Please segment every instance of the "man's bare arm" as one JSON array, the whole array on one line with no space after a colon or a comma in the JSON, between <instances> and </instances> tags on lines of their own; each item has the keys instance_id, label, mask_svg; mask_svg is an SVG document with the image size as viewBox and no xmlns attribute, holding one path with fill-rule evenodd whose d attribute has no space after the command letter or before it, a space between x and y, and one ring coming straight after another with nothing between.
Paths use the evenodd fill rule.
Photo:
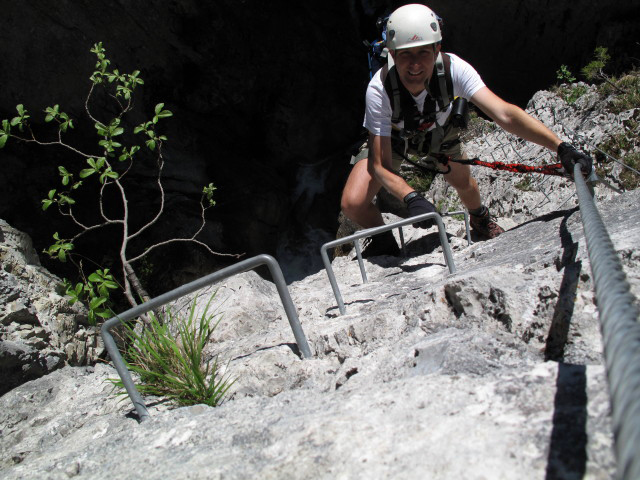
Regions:
<instances>
[{"instance_id":1,"label":"man's bare arm","mask_svg":"<svg viewBox=\"0 0 640 480\"><path fill-rule=\"evenodd\" d=\"M471 97L471 101L505 130L527 140L548 148L556 153L561 141L552 131L539 121L529 115L517 106L506 102L492 92L487 87L483 87Z\"/></svg>"},{"instance_id":2,"label":"man's bare arm","mask_svg":"<svg viewBox=\"0 0 640 480\"><path fill-rule=\"evenodd\" d=\"M386 190L396 197L401 200L408 194L414 191L403 179L392 171L392 150L390 137L383 137L371 134L369 136L369 147L368 168L369 174L378 180Z\"/></svg>"}]
</instances>

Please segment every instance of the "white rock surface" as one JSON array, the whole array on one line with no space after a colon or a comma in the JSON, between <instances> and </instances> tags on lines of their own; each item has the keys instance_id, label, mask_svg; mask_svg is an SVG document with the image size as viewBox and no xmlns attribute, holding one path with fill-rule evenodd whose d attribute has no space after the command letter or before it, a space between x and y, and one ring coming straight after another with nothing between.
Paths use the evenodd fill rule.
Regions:
<instances>
[{"instance_id":1,"label":"white rock surface","mask_svg":"<svg viewBox=\"0 0 640 480\"><path fill-rule=\"evenodd\" d=\"M541 478L610 479L615 471L609 402L591 272L579 212L574 208L573 185L563 178L540 180L533 190L520 190L514 175L476 170L484 196L508 232L494 240L467 245L460 220L445 218L457 271L449 275L436 233L405 227L407 258L380 257L365 261L369 282L362 283L357 262L350 257L338 257L332 262L348 312L341 316L324 270L290 285L290 291L315 358L302 361L274 286L254 273L245 273L202 293L199 309L216 288L215 308L224 314L208 353L228 361L228 373L238 379L227 401L215 409L202 406L174 409L148 398L152 419L139 425L127 399L118 403L105 380L116 375L110 366L67 368L25 384L0 398L0 467L3 479L217 478L357 478L536 479ZM636 298L640 297L640 191L616 195L598 186L598 206ZM499 134L488 134L467 148L494 153L503 149ZM574 127L589 132L590 116ZM435 187L434 196L444 195L444 187ZM514 151L496 160L513 160ZM189 305L186 298L175 307Z\"/></svg>"},{"instance_id":2,"label":"white rock surface","mask_svg":"<svg viewBox=\"0 0 640 480\"><path fill-rule=\"evenodd\" d=\"M611 478L615 469L607 388L602 363L597 314L593 302L591 278L578 211L570 210L517 227L495 240L467 246L464 240L452 236L457 273L448 275L440 248L433 248L433 233L406 228L407 246L420 254L406 259L383 257L365 262L370 283L362 284L357 262L343 256L332 262L349 311L341 317L324 271L289 286L315 358L301 361L292 348L293 336L271 285L253 273L243 274L219 289L219 299L228 288L235 303L221 324L221 335L211 348L229 360L229 372L239 378L229 400L216 409L202 406L172 410L151 406L152 419L142 424L125 415L132 407L109 396L105 378L116 375L109 367L67 368L19 387L0 399L4 478L164 478L168 476L195 478L498 478ZM636 297L640 290L637 250L640 237L639 191L599 205L616 249L621 253ZM449 230L455 230L455 220L448 219Z\"/></svg>"}]
</instances>

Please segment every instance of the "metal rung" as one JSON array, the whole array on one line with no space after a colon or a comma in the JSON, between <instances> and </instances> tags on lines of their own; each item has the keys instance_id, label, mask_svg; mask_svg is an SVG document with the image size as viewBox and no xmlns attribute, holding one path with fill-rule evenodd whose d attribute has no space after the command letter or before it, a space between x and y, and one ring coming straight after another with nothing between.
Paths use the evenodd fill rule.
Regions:
<instances>
[{"instance_id":1,"label":"metal rung","mask_svg":"<svg viewBox=\"0 0 640 480\"><path fill-rule=\"evenodd\" d=\"M112 328L164 305L179 298L227 278L256 268L262 265L267 265L275 283L299 349L305 359L312 356L308 343L299 321L296 310L291 298L283 275L278 263L271 255L262 254L230 266L184 285L130 309L108 320L102 325L101 334L106 348L141 421L149 419L149 413L142 397L138 391L124 362L111 333Z\"/></svg>"},{"instance_id":2,"label":"metal rung","mask_svg":"<svg viewBox=\"0 0 640 480\"><path fill-rule=\"evenodd\" d=\"M456 269L442 218L440 214L434 212L423 214L408 218L392 223L359 231L349 236L338 239L324 244L320 250L321 256L341 314L346 314L346 309L327 252L328 248L333 248L350 242L354 242L362 276L365 283L367 282L366 273L364 269L364 264L359 246L357 240L375 235L397 228L401 231L401 227L412 223L416 223L428 219L434 219L438 227L440 241L443 248L443 252L445 260L451 274L455 273ZM470 243L470 236L468 228L468 214L465 212L452 212L448 215L464 213L467 227L468 239Z\"/></svg>"}]
</instances>

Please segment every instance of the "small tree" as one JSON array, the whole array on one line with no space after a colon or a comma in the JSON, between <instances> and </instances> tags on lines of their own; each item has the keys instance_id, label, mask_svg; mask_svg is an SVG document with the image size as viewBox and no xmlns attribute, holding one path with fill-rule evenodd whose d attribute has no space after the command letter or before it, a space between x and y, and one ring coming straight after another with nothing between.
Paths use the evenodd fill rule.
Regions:
<instances>
[{"instance_id":1,"label":"small tree","mask_svg":"<svg viewBox=\"0 0 640 480\"><path fill-rule=\"evenodd\" d=\"M609 76L604 71L611 58L606 47L599 46L594 49L594 55L592 61L580 70L587 80L592 82L597 81L605 82L611 87L620 93L624 93L624 90L614 83Z\"/></svg>"},{"instance_id":2,"label":"small tree","mask_svg":"<svg viewBox=\"0 0 640 480\"><path fill-rule=\"evenodd\" d=\"M562 64L560 67L556 72L557 79L558 79L560 83L565 83L569 84L574 83L576 79L566 65Z\"/></svg>"},{"instance_id":3,"label":"small tree","mask_svg":"<svg viewBox=\"0 0 640 480\"><path fill-rule=\"evenodd\" d=\"M157 131L160 121L174 115L160 103L156 105L151 119L135 127L132 134L142 137L144 149L154 157L157 168L155 181L158 190L159 206L141 227L133 228L130 216L132 210L125 180L143 149L141 144L123 145L126 115L132 110L134 89L144 83L137 70L130 74L121 73L116 69L111 69L101 42L94 45L91 51L97 58L96 69L90 77L91 85L85 103L85 112L94 125L98 138L98 154L85 153L63 141L64 134L74 127L74 120L57 105L45 108L45 122L57 124L56 140L44 141L36 137L30 126L30 115L21 103L16 108L18 115L10 120L3 120L0 132L0 148L4 147L9 138L45 146L58 145L86 159L86 166L76 174L71 172L64 166L58 166L62 187L49 191L42 203L44 211L55 205L60 213L71 220L78 229L78 233L70 239L61 238L57 231L53 236L55 242L44 252L63 262L70 259L78 269L81 281L74 285L65 280L67 294L71 296L71 302L84 301L89 305L90 321L113 316L109 292L120 287L129 303L135 307L138 299L147 300L149 296L140 281L133 265L158 247L178 242L190 242L201 246L213 255L221 255L196 238L205 226L205 211L216 204L212 197L216 188L211 184L204 187L200 201L201 224L190 237L166 239L143 247L141 252L131 253L130 243L159 221L165 211L165 193L161 177L165 162L162 149L168 138ZM118 227L121 234L118 262L121 268L118 281L108 269L99 269L88 275L83 271L82 262L75 259L74 245L81 236L108 227ZM75 193L91 184L97 197L98 221L90 224L80 220L76 211ZM99 120L89 104L100 89L115 108L115 115ZM114 212L112 202L117 202L120 214L115 216L109 212Z\"/></svg>"}]
</instances>

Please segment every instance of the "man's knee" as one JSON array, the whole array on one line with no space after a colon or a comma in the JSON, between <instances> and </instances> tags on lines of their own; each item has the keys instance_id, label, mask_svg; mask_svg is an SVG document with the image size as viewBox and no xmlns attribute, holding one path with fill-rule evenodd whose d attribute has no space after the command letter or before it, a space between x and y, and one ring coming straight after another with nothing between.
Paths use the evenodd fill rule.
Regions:
<instances>
[{"instance_id":1,"label":"man's knee","mask_svg":"<svg viewBox=\"0 0 640 480\"><path fill-rule=\"evenodd\" d=\"M470 168L468 165L454 164L450 164L452 168L451 172L445 176L446 181L458 191L466 191L476 189L478 188L476 180L472 177Z\"/></svg>"},{"instance_id":2,"label":"man's knee","mask_svg":"<svg viewBox=\"0 0 640 480\"><path fill-rule=\"evenodd\" d=\"M360 212L365 211L368 203L363 192L354 191L351 189L345 189L342 194L341 201L341 210L346 216L352 219L358 217Z\"/></svg>"},{"instance_id":3,"label":"man's knee","mask_svg":"<svg viewBox=\"0 0 640 480\"><path fill-rule=\"evenodd\" d=\"M341 202L341 209L345 215L349 216L352 211L357 208L357 203L354 198L352 194L345 188L342 193Z\"/></svg>"},{"instance_id":4,"label":"man's knee","mask_svg":"<svg viewBox=\"0 0 640 480\"><path fill-rule=\"evenodd\" d=\"M341 202L341 209L348 217L350 212L359 212L366 208L379 188L374 180L367 171L366 160L362 160L355 165L347 181L342 193Z\"/></svg>"}]
</instances>

